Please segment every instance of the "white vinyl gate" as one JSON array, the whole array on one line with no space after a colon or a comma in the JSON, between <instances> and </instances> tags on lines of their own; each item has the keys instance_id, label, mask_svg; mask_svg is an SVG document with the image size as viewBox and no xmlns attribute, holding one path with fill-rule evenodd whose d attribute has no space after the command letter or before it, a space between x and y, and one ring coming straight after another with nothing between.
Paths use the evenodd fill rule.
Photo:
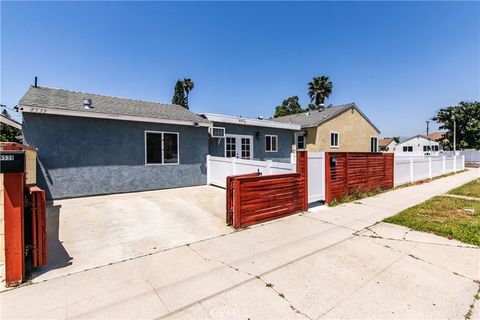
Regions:
<instances>
[{"instance_id":1,"label":"white vinyl gate","mask_svg":"<svg viewBox=\"0 0 480 320\"><path fill-rule=\"evenodd\" d=\"M325 152L308 152L308 203L311 203L325 200Z\"/></svg>"}]
</instances>

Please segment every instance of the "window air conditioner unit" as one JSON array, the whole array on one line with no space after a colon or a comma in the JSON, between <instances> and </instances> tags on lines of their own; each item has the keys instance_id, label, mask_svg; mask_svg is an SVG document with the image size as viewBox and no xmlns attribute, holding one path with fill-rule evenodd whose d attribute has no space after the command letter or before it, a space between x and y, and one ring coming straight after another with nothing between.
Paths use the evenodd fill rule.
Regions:
<instances>
[{"instance_id":1,"label":"window air conditioner unit","mask_svg":"<svg viewBox=\"0 0 480 320\"><path fill-rule=\"evenodd\" d=\"M223 127L209 127L209 133L211 137L216 138L224 138L225 136L225 128Z\"/></svg>"}]
</instances>

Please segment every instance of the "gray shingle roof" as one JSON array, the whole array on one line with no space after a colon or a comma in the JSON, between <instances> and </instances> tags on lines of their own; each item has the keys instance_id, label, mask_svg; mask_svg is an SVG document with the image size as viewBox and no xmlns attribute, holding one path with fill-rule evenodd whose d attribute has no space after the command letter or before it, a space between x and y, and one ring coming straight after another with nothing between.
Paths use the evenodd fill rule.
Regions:
<instances>
[{"instance_id":1,"label":"gray shingle roof","mask_svg":"<svg viewBox=\"0 0 480 320\"><path fill-rule=\"evenodd\" d=\"M161 119L198 122L205 123L209 121L186 109L180 106L176 105L122 98L79 92L61 89L57 89L45 87L37 87L31 86L26 93L21 99L19 103L20 107L37 107L94 113L109 114ZM83 99L91 99L93 108L88 110L84 109Z\"/></svg>"},{"instance_id":2,"label":"gray shingle roof","mask_svg":"<svg viewBox=\"0 0 480 320\"><path fill-rule=\"evenodd\" d=\"M353 102L348 104L340 105L330 107L325 109L321 111L316 110L282 117L274 118L274 121L284 122L298 124L303 127L301 128L316 127L340 114L349 109L354 108L369 122L376 131L380 133L378 129L363 113Z\"/></svg>"}]
</instances>

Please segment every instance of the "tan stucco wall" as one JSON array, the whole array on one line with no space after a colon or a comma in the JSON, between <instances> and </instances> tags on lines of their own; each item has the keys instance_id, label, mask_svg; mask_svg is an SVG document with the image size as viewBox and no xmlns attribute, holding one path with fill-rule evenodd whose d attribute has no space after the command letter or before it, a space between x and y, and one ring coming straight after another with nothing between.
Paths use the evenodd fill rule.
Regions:
<instances>
[{"instance_id":1,"label":"tan stucco wall","mask_svg":"<svg viewBox=\"0 0 480 320\"><path fill-rule=\"evenodd\" d=\"M363 116L355 109L351 109L316 128L308 128L305 130L307 133L307 151L315 152L320 151L338 151L361 152L370 152L370 137L378 137L378 133ZM330 132L339 132L339 148L330 148Z\"/></svg>"}]
</instances>

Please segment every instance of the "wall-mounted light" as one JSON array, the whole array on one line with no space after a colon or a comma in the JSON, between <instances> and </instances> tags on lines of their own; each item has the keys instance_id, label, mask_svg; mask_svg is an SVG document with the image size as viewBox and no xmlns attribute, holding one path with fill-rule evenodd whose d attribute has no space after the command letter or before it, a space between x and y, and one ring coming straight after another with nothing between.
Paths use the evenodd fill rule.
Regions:
<instances>
[{"instance_id":1,"label":"wall-mounted light","mask_svg":"<svg viewBox=\"0 0 480 320\"><path fill-rule=\"evenodd\" d=\"M256 132L255 137L256 135L257 140L259 140L262 135L260 132Z\"/></svg>"}]
</instances>

